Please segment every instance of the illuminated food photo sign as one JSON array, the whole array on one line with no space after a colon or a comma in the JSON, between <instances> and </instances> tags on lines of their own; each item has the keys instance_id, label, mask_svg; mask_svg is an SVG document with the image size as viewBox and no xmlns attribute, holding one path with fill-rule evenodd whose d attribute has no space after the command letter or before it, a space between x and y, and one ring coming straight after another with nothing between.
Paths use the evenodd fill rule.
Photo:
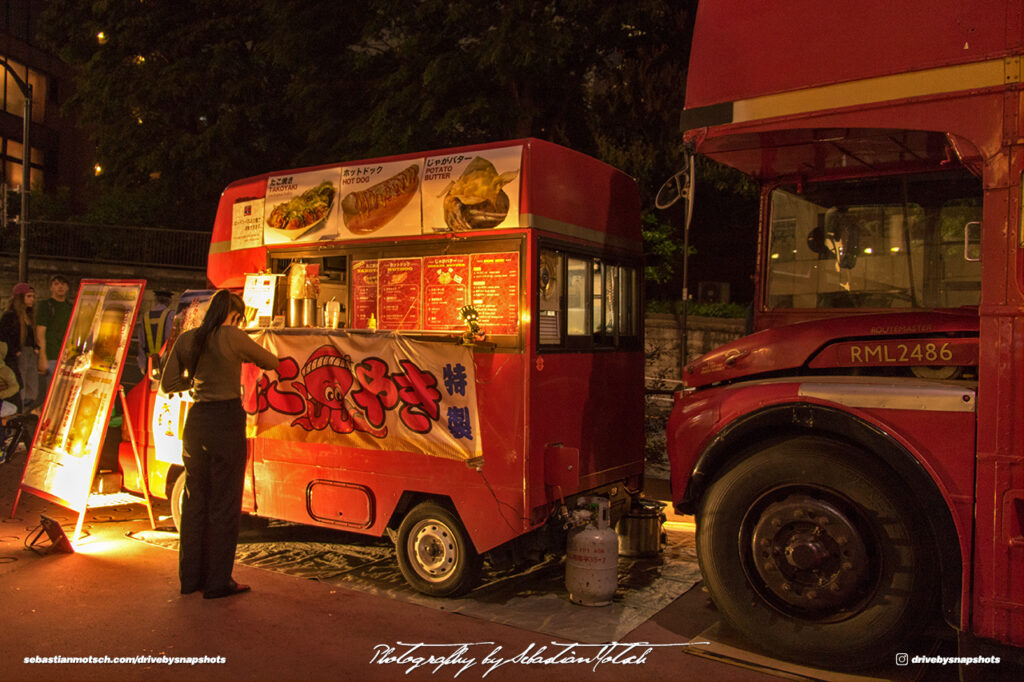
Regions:
<instances>
[{"instance_id":1,"label":"illuminated food photo sign","mask_svg":"<svg viewBox=\"0 0 1024 682\"><path fill-rule=\"evenodd\" d=\"M85 509L124 363L144 285L142 281L82 281L56 369L22 479L21 488L76 511Z\"/></svg>"},{"instance_id":2,"label":"illuminated food photo sign","mask_svg":"<svg viewBox=\"0 0 1024 682\"><path fill-rule=\"evenodd\" d=\"M326 170L286 174L271 177L268 181L264 206L264 244L286 244L302 242L311 242L338 239L338 211L336 205L341 173L338 167Z\"/></svg>"},{"instance_id":3,"label":"illuminated food photo sign","mask_svg":"<svg viewBox=\"0 0 1024 682\"><path fill-rule=\"evenodd\" d=\"M419 202L422 159L417 160L346 166L341 167L341 210L342 224L339 237L343 239L419 234L421 230L420 201Z\"/></svg>"},{"instance_id":4,"label":"illuminated food photo sign","mask_svg":"<svg viewBox=\"0 0 1024 682\"><path fill-rule=\"evenodd\" d=\"M232 219L232 250L258 245L253 225L261 223L263 244L271 245L468 231L520 227L520 192L523 146L518 145L394 161L349 164L315 171L281 173L268 178L264 203L249 200L236 203Z\"/></svg>"},{"instance_id":5,"label":"illuminated food photo sign","mask_svg":"<svg viewBox=\"0 0 1024 682\"><path fill-rule=\"evenodd\" d=\"M426 158L422 193L423 233L519 227L520 178L522 159L522 146L455 153Z\"/></svg>"}]
</instances>

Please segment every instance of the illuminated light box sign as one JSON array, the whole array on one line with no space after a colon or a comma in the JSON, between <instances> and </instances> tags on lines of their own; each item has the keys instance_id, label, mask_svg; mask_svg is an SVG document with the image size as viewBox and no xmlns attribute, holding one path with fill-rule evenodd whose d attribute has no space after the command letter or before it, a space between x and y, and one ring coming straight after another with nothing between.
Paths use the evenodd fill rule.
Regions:
<instances>
[{"instance_id":1,"label":"illuminated light box sign","mask_svg":"<svg viewBox=\"0 0 1024 682\"><path fill-rule=\"evenodd\" d=\"M20 488L80 513L86 508L98 459L102 446L144 288L144 282L133 280L83 280L81 284L33 445L29 453Z\"/></svg>"}]
</instances>

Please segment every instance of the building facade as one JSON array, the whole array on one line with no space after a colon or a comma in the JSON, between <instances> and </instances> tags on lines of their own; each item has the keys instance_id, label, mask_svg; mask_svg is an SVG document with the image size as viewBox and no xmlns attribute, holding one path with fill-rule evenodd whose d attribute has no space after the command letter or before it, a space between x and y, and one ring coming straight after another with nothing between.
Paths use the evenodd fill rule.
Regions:
<instances>
[{"instance_id":1,"label":"building facade","mask_svg":"<svg viewBox=\"0 0 1024 682\"><path fill-rule=\"evenodd\" d=\"M19 188L22 183L23 164L27 156L30 164L30 184L33 191L54 191L60 188L68 188L73 203L79 204L83 198L85 182L91 167L91 147L86 136L76 129L74 122L60 112L62 101L70 94L72 86L71 70L54 55L39 45L35 38L39 17L46 3L38 0L5 0L0 6L0 61L6 61L0 93L0 181L10 188ZM23 141L24 96L11 70L32 87L30 154L25 153Z\"/></svg>"}]
</instances>

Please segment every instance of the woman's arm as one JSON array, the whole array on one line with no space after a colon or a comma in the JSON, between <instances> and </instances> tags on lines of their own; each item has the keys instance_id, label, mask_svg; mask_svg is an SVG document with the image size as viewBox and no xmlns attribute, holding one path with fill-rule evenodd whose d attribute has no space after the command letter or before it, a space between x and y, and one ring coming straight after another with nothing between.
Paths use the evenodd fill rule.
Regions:
<instances>
[{"instance_id":1,"label":"woman's arm","mask_svg":"<svg viewBox=\"0 0 1024 682\"><path fill-rule=\"evenodd\" d=\"M236 327L226 327L230 334L229 339L233 350L245 361L250 362L265 370L273 370L278 368L279 358L255 341L244 331Z\"/></svg>"}]
</instances>

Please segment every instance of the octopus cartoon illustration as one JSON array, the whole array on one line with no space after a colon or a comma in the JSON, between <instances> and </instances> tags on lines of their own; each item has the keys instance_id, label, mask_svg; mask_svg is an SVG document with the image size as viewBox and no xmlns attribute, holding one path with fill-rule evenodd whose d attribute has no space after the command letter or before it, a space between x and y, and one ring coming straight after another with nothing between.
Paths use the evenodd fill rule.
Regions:
<instances>
[{"instance_id":1,"label":"octopus cartoon illustration","mask_svg":"<svg viewBox=\"0 0 1024 682\"><path fill-rule=\"evenodd\" d=\"M345 399L353 385L352 359L333 346L325 345L313 352L302 368L302 384L296 383L292 385L306 396L307 408L306 413L294 420L292 424L308 431L323 430L329 426L335 433L350 433L357 430L382 438L386 433L386 428L374 428L357 412L350 411L346 405Z\"/></svg>"}]
</instances>

